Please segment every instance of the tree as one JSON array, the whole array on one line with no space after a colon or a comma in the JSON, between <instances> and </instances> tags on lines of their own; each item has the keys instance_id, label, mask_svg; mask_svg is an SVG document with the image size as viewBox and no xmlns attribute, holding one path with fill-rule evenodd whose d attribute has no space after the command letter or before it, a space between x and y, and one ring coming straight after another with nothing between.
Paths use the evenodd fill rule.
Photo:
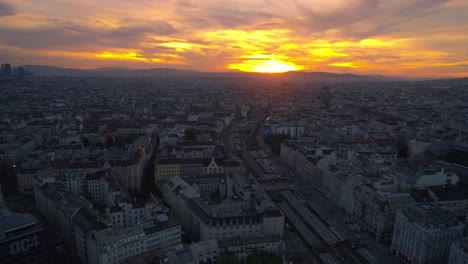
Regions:
<instances>
[{"instance_id":1,"label":"tree","mask_svg":"<svg viewBox=\"0 0 468 264\"><path fill-rule=\"evenodd\" d=\"M198 134L199 134L199 131L197 129L191 128L187 128L186 130L185 128L184 135L184 139L187 140L194 140L196 139Z\"/></svg>"}]
</instances>

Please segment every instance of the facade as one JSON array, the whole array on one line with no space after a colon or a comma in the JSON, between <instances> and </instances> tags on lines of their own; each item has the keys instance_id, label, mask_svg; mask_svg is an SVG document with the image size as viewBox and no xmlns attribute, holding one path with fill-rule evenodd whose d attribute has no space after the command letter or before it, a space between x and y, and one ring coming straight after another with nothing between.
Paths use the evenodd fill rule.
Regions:
<instances>
[{"instance_id":1,"label":"facade","mask_svg":"<svg viewBox=\"0 0 468 264\"><path fill-rule=\"evenodd\" d=\"M149 148L149 146L145 147L144 145L141 145L128 157L124 159L112 160L107 160L103 167L106 169L112 169L118 177L118 180L125 185L128 189L133 190L140 190L143 184L143 179L144 169L151 155L145 151L145 148Z\"/></svg>"},{"instance_id":2,"label":"facade","mask_svg":"<svg viewBox=\"0 0 468 264\"><path fill-rule=\"evenodd\" d=\"M358 224L360 228L368 232L376 238L376 240L387 241L391 241L395 220L395 216L397 209L414 204L414 200L409 193L393 193L378 191L367 185L360 185L355 190L354 194L353 211L352 218L354 222Z\"/></svg>"},{"instance_id":3,"label":"facade","mask_svg":"<svg viewBox=\"0 0 468 264\"><path fill-rule=\"evenodd\" d=\"M271 131L268 133L274 134L278 134L287 135L291 138L301 138L305 131L305 126L303 125L298 124L288 123L285 122L280 124L280 123L274 121L270 121L264 124L264 131L266 130Z\"/></svg>"},{"instance_id":4,"label":"facade","mask_svg":"<svg viewBox=\"0 0 468 264\"><path fill-rule=\"evenodd\" d=\"M111 181L115 181L116 178L106 177L106 171L102 171L86 175L84 185L86 189L85 192L87 191L93 203L101 205L106 205L107 198L109 194Z\"/></svg>"},{"instance_id":5,"label":"facade","mask_svg":"<svg viewBox=\"0 0 468 264\"><path fill-rule=\"evenodd\" d=\"M454 213L449 210L429 205L414 205L403 209L398 212L396 218L391 250L395 255L405 262L417 264L426 264L447 263L452 243L457 239L461 238L464 230L464 224L459 223Z\"/></svg>"},{"instance_id":6,"label":"facade","mask_svg":"<svg viewBox=\"0 0 468 264\"><path fill-rule=\"evenodd\" d=\"M166 179L177 176L184 177L190 177L202 174L203 170L203 159L191 158L183 158L181 159L165 159L158 161L155 165L155 180L158 181L162 179Z\"/></svg>"},{"instance_id":7,"label":"facade","mask_svg":"<svg viewBox=\"0 0 468 264\"><path fill-rule=\"evenodd\" d=\"M352 215L352 214L354 210L354 206L355 196L354 198L356 188L360 185L364 183L363 182L358 176L350 175L346 177L345 177L341 183L342 185L340 195L338 201L338 205L343 208L348 215Z\"/></svg>"},{"instance_id":8,"label":"facade","mask_svg":"<svg viewBox=\"0 0 468 264\"><path fill-rule=\"evenodd\" d=\"M80 208L73 218L73 225L75 244L75 248L77 255L80 259L82 263L87 263L88 255L88 250L87 239L91 234L95 230L100 230L105 228L106 226L104 223L100 222L97 215L92 211L88 209L84 208Z\"/></svg>"},{"instance_id":9,"label":"facade","mask_svg":"<svg viewBox=\"0 0 468 264\"><path fill-rule=\"evenodd\" d=\"M264 236L266 237L248 238L244 238L240 237L232 239L219 241L219 245L220 255L225 254L233 254L241 261L245 261L248 255L257 251L264 251L272 253L276 255L281 255L284 249L284 243L280 237L274 236Z\"/></svg>"},{"instance_id":10,"label":"facade","mask_svg":"<svg viewBox=\"0 0 468 264\"><path fill-rule=\"evenodd\" d=\"M75 248L79 258L86 264L87 259L88 247L86 242L87 238L91 231L96 230L100 230L109 224L104 219L100 218L96 212L92 209L93 205L82 197L78 197L69 192L64 191L63 185L55 183L41 182L35 176L34 192L36 207L39 212L47 221L50 225L49 226L62 235L66 244L71 248Z\"/></svg>"},{"instance_id":11,"label":"facade","mask_svg":"<svg viewBox=\"0 0 468 264\"><path fill-rule=\"evenodd\" d=\"M322 175L320 170L317 166L317 161L315 158L311 157L307 157L304 162L304 174L307 180L308 179L309 179L311 183L317 186L321 186L323 183Z\"/></svg>"},{"instance_id":12,"label":"facade","mask_svg":"<svg viewBox=\"0 0 468 264\"><path fill-rule=\"evenodd\" d=\"M121 201L116 205L106 208L106 217L111 224L115 228L125 228L133 226L139 224L144 224L155 221L162 222L167 221L168 217L162 210L162 208L153 202L145 203L140 203Z\"/></svg>"},{"instance_id":13,"label":"facade","mask_svg":"<svg viewBox=\"0 0 468 264\"><path fill-rule=\"evenodd\" d=\"M396 210L409 205L414 204L414 201L410 195L406 193L380 193L372 200L368 203L367 208L366 219L365 223L366 229L371 235L375 236L377 240L388 242L390 241L393 234L393 230L394 226Z\"/></svg>"},{"instance_id":14,"label":"facade","mask_svg":"<svg viewBox=\"0 0 468 264\"><path fill-rule=\"evenodd\" d=\"M181 244L182 232L180 224L173 219L168 220L163 222L155 222L153 225L145 227L144 230L146 237L145 236L147 250L157 249L166 252L173 250L177 246Z\"/></svg>"},{"instance_id":15,"label":"facade","mask_svg":"<svg viewBox=\"0 0 468 264\"><path fill-rule=\"evenodd\" d=\"M266 235L273 235L282 236L284 229L284 217L278 208L260 207L256 208L256 200L244 200L237 195L237 199L226 199L216 203L205 197L201 197L194 188L178 177L176 177L162 185L162 193L164 200L172 206L172 213L182 221L182 225L192 239L200 241L214 239L219 240L240 237L256 237Z\"/></svg>"},{"instance_id":16,"label":"facade","mask_svg":"<svg viewBox=\"0 0 468 264\"><path fill-rule=\"evenodd\" d=\"M162 185L161 189L162 197L165 202L171 206L171 211L180 221L183 227L190 225L190 220L187 213L186 208L186 202L190 199L195 198L199 198L200 194L191 186L179 177L174 177L169 180Z\"/></svg>"},{"instance_id":17,"label":"facade","mask_svg":"<svg viewBox=\"0 0 468 264\"><path fill-rule=\"evenodd\" d=\"M147 250L144 229L139 225L133 227L122 229L114 229L108 228L98 231L92 231L90 236L87 237L88 259L88 264L99 264L103 263L110 264L115 264L123 262L126 258L143 253Z\"/></svg>"},{"instance_id":18,"label":"facade","mask_svg":"<svg viewBox=\"0 0 468 264\"><path fill-rule=\"evenodd\" d=\"M45 233L43 229L36 219L32 215L14 214L6 214L2 211L0 214L0 262L7 264L35 264L48 263L47 246L47 241L45 237Z\"/></svg>"}]
</instances>

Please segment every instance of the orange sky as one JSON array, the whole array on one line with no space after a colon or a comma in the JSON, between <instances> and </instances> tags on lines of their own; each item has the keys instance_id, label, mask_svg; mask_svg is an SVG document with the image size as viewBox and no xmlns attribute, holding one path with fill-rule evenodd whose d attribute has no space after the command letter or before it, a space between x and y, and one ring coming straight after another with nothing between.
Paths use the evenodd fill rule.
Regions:
<instances>
[{"instance_id":1,"label":"orange sky","mask_svg":"<svg viewBox=\"0 0 468 264\"><path fill-rule=\"evenodd\" d=\"M294 70L428 77L455 77L468 76L468 0L293 0L134 0L130 1L110 0L82 0L78 1L62 0L0 0L0 63L10 62L15 65L36 64L78 68L121 66L132 68L148 68L165 67L206 71L224 71L235 70L265 72L278 72Z\"/></svg>"}]
</instances>

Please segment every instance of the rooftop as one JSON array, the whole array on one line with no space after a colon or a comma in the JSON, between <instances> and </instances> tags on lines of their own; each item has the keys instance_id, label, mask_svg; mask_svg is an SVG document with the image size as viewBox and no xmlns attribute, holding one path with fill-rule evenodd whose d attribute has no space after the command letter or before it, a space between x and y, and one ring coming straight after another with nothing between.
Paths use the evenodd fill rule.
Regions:
<instances>
[{"instance_id":1,"label":"rooftop","mask_svg":"<svg viewBox=\"0 0 468 264\"><path fill-rule=\"evenodd\" d=\"M141 254L130 257L125 260L124 263L129 264L135 264L162 263L167 263L167 257L165 253L157 249L156 250L152 250Z\"/></svg>"},{"instance_id":2,"label":"rooftop","mask_svg":"<svg viewBox=\"0 0 468 264\"><path fill-rule=\"evenodd\" d=\"M11 215L6 215L0 216L0 238L1 238L7 235L6 234L20 229L38 224L37 220L31 215L23 214L9 214Z\"/></svg>"},{"instance_id":3,"label":"rooftop","mask_svg":"<svg viewBox=\"0 0 468 264\"><path fill-rule=\"evenodd\" d=\"M433 205L427 204L418 204L407 207L400 212L407 217L409 221L415 222L420 225L424 226L426 228L446 228L459 225L456 215L450 210L441 208Z\"/></svg>"},{"instance_id":4,"label":"rooftop","mask_svg":"<svg viewBox=\"0 0 468 264\"><path fill-rule=\"evenodd\" d=\"M116 229L108 228L98 231L95 232L95 238L99 241L107 245L110 245L120 240L132 237L133 236L137 236L141 234L144 234L144 231L142 227L138 225L135 226L123 229Z\"/></svg>"}]
</instances>

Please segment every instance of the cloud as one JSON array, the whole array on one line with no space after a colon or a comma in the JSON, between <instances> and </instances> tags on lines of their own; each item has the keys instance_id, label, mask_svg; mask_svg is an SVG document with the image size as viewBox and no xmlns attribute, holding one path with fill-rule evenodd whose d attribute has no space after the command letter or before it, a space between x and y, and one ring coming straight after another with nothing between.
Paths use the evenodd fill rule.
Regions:
<instances>
[{"instance_id":1,"label":"cloud","mask_svg":"<svg viewBox=\"0 0 468 264\"><path fill-rule=\"evenodd\" d=\"M178 0L177 3L178 6L186 8L197 8L197 5L193 4L191 1L187 0Z\"/></svg>"},{"instance_id":2,"label":"cloud","mask_svg":"<svg viewBox=\"0 0 468 264\"><path fill-rule=\"evenodd\" d=\"M459 74L466 70L465 63L468 59L468 51L466 47L468 26L468 2L461 0L300 0L277 1L273 0L231 0L215 1L173 0L103 1L85 0L76 1L44 0L28 1L0 0L0 49L7 50L10 58L23 64L44 59L45 53L59 65L75 61L81 66L91 65L110 66L117 61L127 60L130 65L149 67L164 65L178 65L198 70L224 70L234 63L242 63L247 60L255 62L267 61L254 56L266 55L308 70L324 70L378 73L438 74L440 67L446 67L447 71Z\"/></svg>"},{"instance_id":3,"label":"cloud","mask_svg":"<svg viewBox=\"0 0 468 264\"><path fill-rule=\"evenodd\" d=\"M15 10L14 9L10 4L0 1L0 17L3 16L11 16L16 14Z\"/></svg>"},{"instance_id":4,"label":"cloud","mask_svg":"<svg viewBox=\"0 0 468 264\"><path fill-rule=\"evenodd\" d=\"M249 25L255 21L261 21L264 19L268 19L273 17L273 15L266 12L258 11L245 11L226 9L228 8L218 9L218 8L210 11L209 13L210 17L220 23L224 26L230 28L235 28L241 26Z\"/></svg>"},{"instance_id":5,"label":"cloud","mask_svg":"<svg viewBox=\"0 0 468 264\"><path fill-rule=\"evenodd\" d=\"M4 43L17 47L32 49L60 48L68 50L81 50L89 48L103 47L110 48L131 48L137 46L148 37L155 36L165 36L173 34L178 31L170 24L163 21L147 21L145 25L127 26L122 26L114 28L104 27L96 28L59 19L52 19L50 26L38 28L14 29L5 29L0 32L0 36Z\"/></svg>"},{"instance_id":6,"label":"cloud","mask_svg":"<svg viewBox=\"0 0 468 264\"><path fill-rule=\"evenodd\" d=\"M365 0L359 1L353 0L345 1L329 0L327 5L316 5L308 1L296 1L297 9L300 10L301 17L292 22L312 31L322 31L355 23L364 19L375 16L375 11L377 10L379 2L378 0Z\"/></svg>"}]
</instances>

